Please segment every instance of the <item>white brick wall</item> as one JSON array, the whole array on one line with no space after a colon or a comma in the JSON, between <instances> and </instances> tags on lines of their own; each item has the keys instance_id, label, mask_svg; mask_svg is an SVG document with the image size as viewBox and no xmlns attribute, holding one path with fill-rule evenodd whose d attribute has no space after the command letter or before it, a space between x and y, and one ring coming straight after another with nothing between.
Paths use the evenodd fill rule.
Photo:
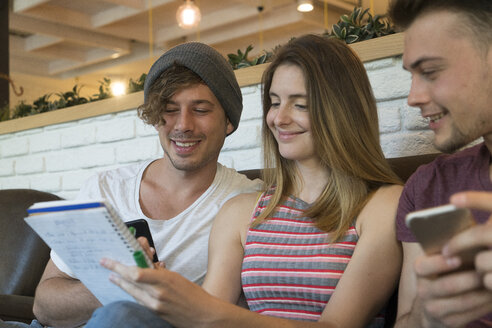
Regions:
<instances>
[{"instance_id":1,"label":"white brick wall","mask_svg":"<svg viewBox=\"0 0 492 328\"><path fill-rule=\"evenodd\" d=\"M162 156L162 151L154 128L143 124L137 116L135 110L122 112L30 130L0 136L0 189L19 188L32 188L57 194L64 198L73 198L84 181L95 172ZM421 118L419 109L407 107L406 98L410 85L410 75L402 69L401 59L397 57L374 61L365 64L378 104L382 148L387 157L399 157L413 154L435 152L431 144L432 134L427 128L427 123ZM238 170L260 168L262 164L260 144L261 140L261 99L259 86L243 87L244 109L240 125L237 131L227 138L219 159L221 163Z\"/></svg>"}]
</instances>

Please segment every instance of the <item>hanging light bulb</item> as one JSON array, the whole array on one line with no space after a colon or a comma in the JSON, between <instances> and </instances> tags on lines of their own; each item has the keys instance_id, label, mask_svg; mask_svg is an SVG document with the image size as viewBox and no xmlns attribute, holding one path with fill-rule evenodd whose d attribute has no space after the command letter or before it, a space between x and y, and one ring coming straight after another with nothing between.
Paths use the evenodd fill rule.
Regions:
<instances>
[{"instance_id":1,"label":"hanging light bulb","mask_svg":"<svg viewBox=\"0 0 492 328\"><path fill-rule=\"evenodd\" d=\"M193 0L185 0L185 3L179 7L176 14L176 18L180 27L185 29L189 29L198 26L201 19L201 15L200 10L195 4Z\"/></svg>"},{"instance_id":2,"label":"hanging light bulb","mask_svg":"<svg viewBox=\"0 0 492 328\"><path fill-rule=\"evenodd\" d=\"M300 12L309 12L313 10L313 1L311 0L298 0L297 3L297 10Z\"/></svg>"}]
</instances>

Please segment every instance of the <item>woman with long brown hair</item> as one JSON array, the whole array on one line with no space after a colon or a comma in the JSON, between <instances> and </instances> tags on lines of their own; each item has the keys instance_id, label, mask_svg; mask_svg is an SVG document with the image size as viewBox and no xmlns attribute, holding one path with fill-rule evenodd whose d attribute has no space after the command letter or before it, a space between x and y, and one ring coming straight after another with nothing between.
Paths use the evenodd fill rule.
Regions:
<instances>
[{"instance_id":1,"label":"woman with long brown hair","mask_svg":"<svg viewBox=\"0 0 492 328\"><path fill-rule=\"evenodd\" d=\"M226 203L215 220L210 238L209 261L207 276L202 288L167 270L142 269L124 266L108 259L102 265L120 274L112 280L134 296L144 307L118 303L97 311L91 323L114 322L127 313L136 317L135 324L148 327L163 327L169 323L177 327L378 327L384 326L384 306L397 284L401 263L401 250L395 236L394 218L401 189L399 178L391 171L380 147L376 103L363 65L350 48L337 40L308 35L293 40L279 50L263 77L263 100L264 192L239 195ZM251 312L234 305L243 291ZM124 324L132 326L127 317Z\"/></svg>"}]
</instances>

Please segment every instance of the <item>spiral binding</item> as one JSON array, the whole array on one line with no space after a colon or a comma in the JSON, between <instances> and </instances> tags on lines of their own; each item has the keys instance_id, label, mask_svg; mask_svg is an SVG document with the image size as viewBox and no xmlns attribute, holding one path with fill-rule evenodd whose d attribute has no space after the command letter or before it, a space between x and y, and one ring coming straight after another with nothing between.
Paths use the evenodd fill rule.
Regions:
<instances>
[{"instance_id":1,"label":"spiral binding","mask_svg":"<svg viewBox=\"0 0 492 328\"><path fill-rule=\"evenodd\" d=\"M153 263L146 254L140 244L127 227L124 221L120 217L114 208L107 202L102 202L108 211L111 217L106 217L110 223L115 229L115 230L125 244L129 252L132 254L139 249L144 254L145 260L149 267L153 267Z\"/></svg>"}]
</instances>

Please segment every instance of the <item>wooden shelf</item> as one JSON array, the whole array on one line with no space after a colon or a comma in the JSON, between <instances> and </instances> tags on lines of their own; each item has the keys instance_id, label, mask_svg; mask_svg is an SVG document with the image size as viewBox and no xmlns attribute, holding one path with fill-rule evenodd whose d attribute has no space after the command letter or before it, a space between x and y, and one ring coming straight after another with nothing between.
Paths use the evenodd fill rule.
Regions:
<instances>
[{"instance_id":1,"label":"wooden shelf","mask_svg":"<svg viewBox=\"0 0 492 328\"><path fill-rule=\"evenodd\" d=\"M143 103L143 92L138 92L127 95L108 99L62 109L21 118L0 122L0 135L72 121L112 113L128 110L136 108ZM400 55L403 51L403 33L395 34L357 43L350 45L364 62ZM251 85L255 85L261 83L261 77L268 64L264 64L241 69L235 71L238 82L241 87Z\"/></svg>"}]
</instances>

